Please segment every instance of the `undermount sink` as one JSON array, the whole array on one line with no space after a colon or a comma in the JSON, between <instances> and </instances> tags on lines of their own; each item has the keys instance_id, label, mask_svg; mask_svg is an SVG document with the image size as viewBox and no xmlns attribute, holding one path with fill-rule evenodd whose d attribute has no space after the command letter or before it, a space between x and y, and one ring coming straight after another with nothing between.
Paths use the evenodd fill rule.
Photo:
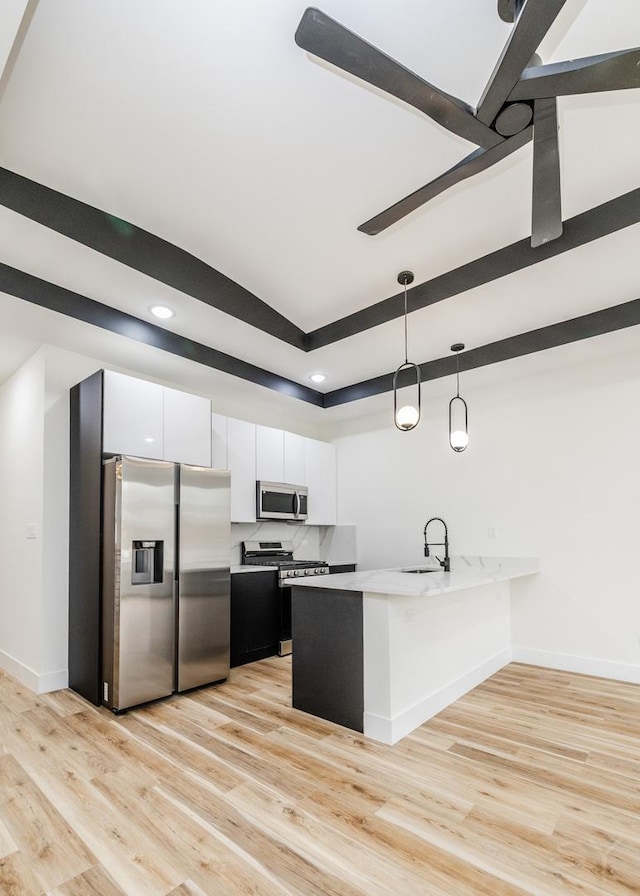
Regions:
<instances>
[{"instance_id":1,"label":"undermount sink","mask_svg":"<svg viewBox=\"0 0 640 896\"><path fill-rule=\"evenodd\" d=\"M420 574L433 573L441 571L439 568L429 567L430 568L422 567L418 568L410 568L399 570L404 573Z\"/></svg>"}]
</instances>

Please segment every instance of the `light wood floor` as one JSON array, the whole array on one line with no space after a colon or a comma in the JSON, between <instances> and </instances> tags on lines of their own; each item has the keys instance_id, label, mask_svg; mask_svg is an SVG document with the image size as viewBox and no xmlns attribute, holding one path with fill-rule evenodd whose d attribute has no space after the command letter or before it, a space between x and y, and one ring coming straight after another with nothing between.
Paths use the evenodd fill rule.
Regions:
<instances>
[{"instance_id":1,"label":"light wood floor","mask_svg":"<svg viewBox=\"0 0 640 896\"><path fill-rule=\"evenodd\" d=\"M290 709L290 662L276 658L233 670L229 682L119 716L92 707L67 690L38 698L0 672L0 893L63 896L201 896L306 894L352 896L502 896L506 894L579 894L595 896L640 893L640 687L512 664L391 749Z\"/></svg>"}]
</instances>

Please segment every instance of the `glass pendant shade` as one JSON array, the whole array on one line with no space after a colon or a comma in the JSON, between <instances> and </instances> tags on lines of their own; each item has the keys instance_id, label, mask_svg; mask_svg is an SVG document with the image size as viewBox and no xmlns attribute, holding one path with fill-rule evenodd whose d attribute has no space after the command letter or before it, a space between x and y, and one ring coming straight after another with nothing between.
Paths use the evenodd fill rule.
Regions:
<instances>
[{"instance_id":1,"label":"glass pendant shade","mask_svg":"<svg viewBox=\"0 0 640 896\"><path fill-rule=\"evenodd\" d=\"M405 347L405 361L398 367L393 376L394 423L397 429L405 432L414 429L419 422L421 413L421 393L420 370L419 366L408 361L407 346L407 285L413 282L414 276L411 271L403 271L398 276L398 282L404 285L404 325ZM415 393L413 399L406 402L400 403L398 393L399 385L398 381L404 371L412 371L415 376Z\"/></svg>"},{"instance_id":2,"label":"glass pendant shade","mask_svg":"<svg viewBox=\"0 0 640 896\"><path fill-rule=\"evenodd\" d=\"M459 395L459 352L464 349L464 344L457 343L451 346L451 350L456 352L456 380L457 390L456 395L449 401L449 443L451 448L458 453L464 451L467 447L469 443L468 426L468 411L466 401Z\"/></svg>"},{"instance_id":3,"label":"glass pendant shade","mask_svg":"<svg viewBox=\"0 0 640 896\"><path fill-rule=\"evenodd\" d=\"M461 430L455 430L450 435L450 444L453 450L459 452L464 451L470 441L467 433Z\"/></svg>"},{"instance_id":4,"label":"glass pendant shade","mask_svg":"<svg viewBox=\"0 0 640 896\"><path fill-rule=\"evenodd\" d=\"M419 420L419 415L417 409L410 405L405 405L398 410L396 414L396 424L399 429L406 430L415 427Z\"/></svg>"},{"instance_id":5,"label":"glass pendant shade","mask_svg":"<svg viewBox=\"0 0 640 896\"><path fill-rule=\"evenodd\" d=\"M393 378L394 412L394 422L397 428L402 431L408 431L416 427L420 419L421 411L420 380L420 372L418 366L410 362L404 362L395 372ZM414 399L415 404L411 402L404 403L398 408L398 378L403 370L411 370L415 372L416 388L416 393Z\"/></svg>"}]
</instances>

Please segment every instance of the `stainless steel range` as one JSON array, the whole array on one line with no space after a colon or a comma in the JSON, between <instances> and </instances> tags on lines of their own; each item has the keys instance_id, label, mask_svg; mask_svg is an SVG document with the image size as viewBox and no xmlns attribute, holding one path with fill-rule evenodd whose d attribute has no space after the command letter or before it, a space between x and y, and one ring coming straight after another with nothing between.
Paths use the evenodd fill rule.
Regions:
<instances>
[{"instance_id":1,"label":"stainless steel range","mask_svg":"<svg viewBox=\"0 0 640 896\"><path fill-rule=\"evenodd\" d=\"M293 560L294 546L291 541L244 541L242 545L242 562L246 565L258 565L278 567L279 655L283 656L292 653L291 612L291 595L290 586L300 577L327 575L330 571L327 562L315 560Z\"/></svg>"}]
</instances>

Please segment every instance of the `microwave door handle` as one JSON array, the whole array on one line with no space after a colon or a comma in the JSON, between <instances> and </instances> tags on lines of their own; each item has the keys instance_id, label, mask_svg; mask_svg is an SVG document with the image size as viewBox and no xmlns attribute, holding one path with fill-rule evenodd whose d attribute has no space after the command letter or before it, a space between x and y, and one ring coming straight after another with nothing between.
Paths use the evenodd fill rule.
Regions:
<instances>
[{"instance_id":1,"label":"microwave door handle","mask_svg":"<svg viewBox=\"0 0 640 896\"><path fill-rule=\"evenodd\" d=\"M300 497L298 492L294 492L295 502L295 507L294 514L296 518L298 518L300 513Z\"/></svg>"}]
</instances>

